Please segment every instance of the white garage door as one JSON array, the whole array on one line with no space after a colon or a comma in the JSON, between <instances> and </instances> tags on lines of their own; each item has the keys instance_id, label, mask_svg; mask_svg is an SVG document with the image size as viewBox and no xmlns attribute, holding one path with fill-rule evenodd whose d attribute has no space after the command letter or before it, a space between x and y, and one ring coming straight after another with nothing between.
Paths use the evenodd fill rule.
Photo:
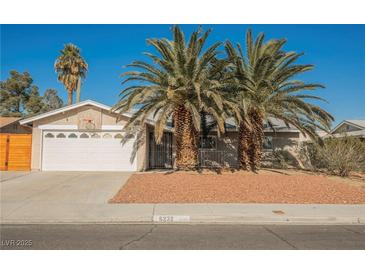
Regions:
<instances>
[{"instance_id":1,"label":"white garage door","mask_svg":"<svg viewBox=\"0 0 365 274\"><path fill-rule=\"evenodd\" d=\"M119 132L105 131L92 133L88 132L70 131L44 131L43 136L42 161L42 170L55 171L136 171L136 157L133 158L133 145L135 140L135 136L130 136L129 140L123 144L121 138L124 136Z\"/></svg>"}]
</instances>

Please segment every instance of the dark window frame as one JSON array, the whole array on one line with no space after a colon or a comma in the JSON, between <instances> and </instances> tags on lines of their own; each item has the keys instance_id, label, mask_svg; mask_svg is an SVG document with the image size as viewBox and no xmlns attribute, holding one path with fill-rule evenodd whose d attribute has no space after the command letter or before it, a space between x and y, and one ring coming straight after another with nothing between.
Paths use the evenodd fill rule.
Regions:
<instances>
[{"instance_id":1,"label":"dark window frame","mask_svg":"<svg viewBox=\"0 0 365 274\"><path fill-rule=\"evenodd\" d=\"M206 150L217 150L218 144L218 139L216 135L209 135L205 137L204 136L200 136L199 139L199 149ZM215 140L212 142L204 142L203 144L203 140L206 139L208 140L210 138ZM214 146L213 147L209 147L207 146L205 147L203 146L208 144L214 144Z\"/></svg>"}]
</instances>

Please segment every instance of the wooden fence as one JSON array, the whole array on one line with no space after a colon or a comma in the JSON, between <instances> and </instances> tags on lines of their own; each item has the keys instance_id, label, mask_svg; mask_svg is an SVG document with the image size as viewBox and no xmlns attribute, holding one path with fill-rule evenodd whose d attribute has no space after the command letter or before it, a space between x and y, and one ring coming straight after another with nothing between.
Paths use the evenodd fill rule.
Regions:
<instances>
[{"instance_id":1,"label":"wooden fence","mask_svg":"<svg viewBox=\"0 0 365 274\"><path fill-rule=\"evenodd\" d=\"M31 166L31 157L32 135L30 134L0 134L0 171L13 171L30 170Z\"/></svg>"}]
</instances>

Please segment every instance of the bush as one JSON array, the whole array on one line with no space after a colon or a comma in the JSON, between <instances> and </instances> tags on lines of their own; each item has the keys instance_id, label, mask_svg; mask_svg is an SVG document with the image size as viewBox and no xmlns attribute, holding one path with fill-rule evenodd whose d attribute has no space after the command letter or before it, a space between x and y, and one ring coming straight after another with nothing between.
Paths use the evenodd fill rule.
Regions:
<instances>
[{"instance_id":1,"label":"bush","mask_svg":"<svg viewBox=\"0 0 365 274\"><path fill-rule=\"evenodd\" d=\"M365 142L362 142L359 138L351 137L343 137L341 138L329 138L324 140L324 144L321 146L314 143L307 143L301 150L302 157L306 158L311 169L318 170L323 169L329 172L329 173L341 176L348 176L351 171L365 172Z\"/></svg>"},{"instance_id":2,"label":"bush","mask_svg":"<svg viewBox=\"0 0 365 274\"><path fill-rule=\"evenodd\" d=\"M284 169L292 167L298 167L299 165L298 161L297 160L288 150L282 149L276 149L272 152L273 160L273 166L277 168L284 168Z\"/></svg>"}]
</instances>

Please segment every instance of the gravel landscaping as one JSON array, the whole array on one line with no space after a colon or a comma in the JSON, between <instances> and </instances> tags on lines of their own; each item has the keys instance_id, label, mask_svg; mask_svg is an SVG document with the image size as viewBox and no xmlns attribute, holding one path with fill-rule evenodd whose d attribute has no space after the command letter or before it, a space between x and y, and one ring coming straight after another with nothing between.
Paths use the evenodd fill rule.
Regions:
<instances>
[{"instance_id":1,"label":"gravel landscaping","mask_svg":"<svg viewBox=\"0 0 365 274\"><path fill-rule=\"evenodd\" d=\"M109 202L114 203L279 203L302 204L365 204L365 184L360 183L355 185L339 178L333 179L324 175L314 175L297 172L282 173L271 171L260 171L259 175L248 172L227 172L220 174L208 172L202 174L191 172L161 172L134 174L129 180Z\"/></svg>"}]
</instances>

